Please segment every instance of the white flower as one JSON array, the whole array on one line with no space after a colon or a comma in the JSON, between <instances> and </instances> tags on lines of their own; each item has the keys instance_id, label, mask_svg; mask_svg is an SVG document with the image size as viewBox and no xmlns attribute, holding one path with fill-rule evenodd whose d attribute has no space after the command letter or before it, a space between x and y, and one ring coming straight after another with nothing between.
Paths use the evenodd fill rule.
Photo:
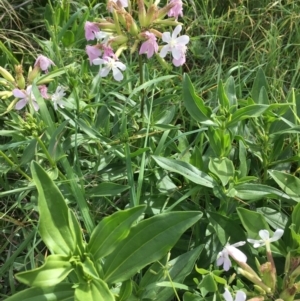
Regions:
<instances>
[{"instance_id":1,"label":"white flower","mask_svg":"<svg viewBox=\"0 0 300 301\"><path fill-rule=\"evenodd\" d=\"M259 231L259 235L261 238L260 240L248 239L246 240L250 243L252 243L254 248L257 248L265 245L269 245L272 242L279 240L282 236L284 232L282 229L277 229L274 234L272 238L270 238L270 236L269 231L264 229Z\"/></svg>"},{"instance_id":2,"label":"white flower","mask_svg":"<svg viewBox=\"0 0 300 301\"><path fill-rule=\"evenodd\" d=\"M229 258L229 254L235 261L246 263L247 259L246 255L235 247L243 246L246 242L245 241L241 241L231 245L229 244L227 244L221 252L220 251L217 257L217 266L223 265L223 269L226 271L228 271L231 266L231 262Z\"/></svg>"},{"instance_id":3,"label":"white flower","mask_svg":"<svg viewBox=\"0 0 300 301\"><path fill-rule=\"evenodd\" d=\"M123 79L123 75L120 70L124 71L125 69L126 71L126 66L122 63L110 57L105 57L105 59L103 59L97 58L93 60L93 64L98 65L105 65L105 67L101 68L100 71L100 76L105 78L112 69L114 79L117 81L121 81Z\"/></svg>"},{"instance_id":4,"label":"white flower","mask_svg":"<svg viewBox=\"0 0 300 301\"><path fill-rule=\"evenodd\" d=\"M61 99L65 96L64 89L60 86L59 85L56 89L55 93L53 95L52 93L51 100L53 101L54 109L57 110L58 106L57 108L58 104L61 108L65 108L64 107L65 102Z\"/></svg>"},{"instance_id":5,"label":"white flower","mask_svg":"<svg viewBox=\"0 0 300 301\"><path fill-rule=\"evenodd\" d=\"M240 290L236 292L235 300L234 301L245 301L246 299L246 294L242 291ZM233 301L233 297L232 296L228 289L226 288L225 287L225 292L223 294L224 299L227 301Z\"/></svg>"},{"instance_id":6,"label":"white flower","mask_svg":"<svg viewBox=\"0 0 300 301\"><path fill-rule=\"evenodd\" d=\"M185 35L177 37L177 36L182 29L182 25L177 25L174 30L172 34L172 36L170 32L164 32L162 35L162 40L168 45L163 46L161 50L160 55L163 59L167 54L169 52L171 52L174 59L177 60L181 59L183 55L185 55L186 48L185 45L188 44L189 40L189 36Z\"/></svg>"}]
</instances>

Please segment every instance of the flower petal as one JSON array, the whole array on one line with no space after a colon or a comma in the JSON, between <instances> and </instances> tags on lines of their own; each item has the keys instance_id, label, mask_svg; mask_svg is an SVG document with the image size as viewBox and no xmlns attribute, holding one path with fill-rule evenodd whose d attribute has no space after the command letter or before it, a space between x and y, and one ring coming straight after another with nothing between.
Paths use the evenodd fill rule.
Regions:
<instances>
[{"instance_id":1,"label":"flower petal","mask_svg":"<svg viewBox=\"0 0 300 301\"><path fill-rule=\"evenodd\" d=\"M13 89L13 90L12 92L15 97L20 98L26 98L27 96L22 90L18 89Z\"/></svg>"},{"instance_id":2,"label":"flower petal","mask_svg":"<svg viewBox=\"0 0 300 301\"><path fill-rule=\"evenodd\" d=\"M177 25L174 30L172 34L172 38L174 38L175 39L178 35L182 29L182 26L181 25Z\"/></svg>"},{"instance_id":3,"label":"flower petal","mask_svg":"<svg viewBox=\"0 0 300 301\"><path fill-rule=\"evenodd\" d=\"M113 73L113 76L116 81L121 81L123 79L123 75L119 69L115 67L115 68L112 69Z\"/></svg>"},{"instance_id":4,"label":"flower petal","mask_svg":"<svg viewBox=\"0 0 300 301\"><path fill-rule=\"evenodd\" d=\"M26 106L27 102L28 101L24 98L25 99L22 99L16 103L15 108L16 110L20 110L24 107Z\"/></svg>"},{"instance_id":5,"label":"flower petal","mask_svg":"<svg viewBox=\"0 0 300 301\"><path fill-rule=\"evenodd\" d=\"M115 64L115 66L123 71L126 70L126 65L120 62L116 61Z\"/></svg>"},{"instance_id":6,"label":"flower petal","mask_svg":"<svg viewBox=\"0 0 300 301\"><path fill-rule=\"evenodd\" d=\"M264 229L265 230L260 230L259 232L259 236L260 236L262 240L267 241L265 240L269 240L270 237L269 232L268 230Z\"/></svg>"},{"instance_id":7,"label":"flower petal","mask_svg":"<svg viewBox=\"0 0 300 301\"><path fill-rule=\"evenodd\" d=\"M101 77L106 77L108 74L110 70L111 69L107 67L103 67L100 71L99 73Z\"/></svg>"},{"instance_id":8,"label":"flower petal","mask_svg":"<svg viewBox=\"0 0 300 301\"><path fill-rule=\"evenodd\" d=\"M170 49L169 45L164 45L166 46L163 46L160 52L160 57L164 58L171 49Z\"/></svg>"},{"instance_id":9,"label":"flower petal","mask_svg":"<svg viewBox=\"0 0 300 301\"><path fill-rule=\"evenodd\" d=\"M31 102L33 106L35 111L38 111L39 110L39 106L36 101L33 101Z\"/></svg>"},{"instance_id":10,"label":"flower petal","mask_svg":"<svg viewBox=\"0 0 300 301\"><path fill-rule=\"evenodd\" d=\"M232 245L228 245L230 246L226 246L226 248L230 256L235 260L239 262L244 262L245 264L247 260L247 256L241 251Z\"/></svg>"},{"instance_id":11,"label":"flower petal","mask_svg":"<svg viewBox=\"0 0 300 301\"><path fill-rule=\"evenodd\" d=\"M93 59L92 63L95 65L100 65L105 64L108 62L100 58L95 58L97 59Z\"/></svg>"},{"instance_id":12,"label":"flower petal","mask_svg":"<svg viewBox=\"0 0 300 301\"><path fill-rule=\"evenodd\" d=\"M224 299L227 301L233 301L232 295L231 294L227 288L225 288L225 292L223 294Z\"/></svg>"},{"instance_id":13,"label":"flower petal","mask_svg":"<svg viewBox=\"0 0 300 301\"><path fill-rule=\"evenodd\" d=\"M273 242L279 240L282 236L284 232L284 230L280 229L278 229L274 232L273 237L268 241Z\"/></svg>"},{"instance_id":14,"label":"flower petal","mask_svg":"<svg viewBox=\"0 0 300 301\"><path fill-rule=\"evenodd\" d=\"M245 301L246 299L246 294L242 291L240 290L236 292L236 294L235 301Z\"/></svg>"},{"instance_id":15,"label":"flower petal","mask_svg":"<svg viewBox=\"0 0 300 301\"><path fill-rule=\"evenodd\" d=\"M165 32L162 34L162 38L163 42L168 43L171 41L171 36L170 32Z\"/></svg>"},{"instance_id":16,"label":"flower petal","mask_svg":"<svg viewBox=\"0 0 300 301\"><path fill-rule=\"evenodd\" d=\"M189 36L185 35L178 37L176 40L177 43L183 45L185 45L189 43Z\"/></svg>"}]
</instances>

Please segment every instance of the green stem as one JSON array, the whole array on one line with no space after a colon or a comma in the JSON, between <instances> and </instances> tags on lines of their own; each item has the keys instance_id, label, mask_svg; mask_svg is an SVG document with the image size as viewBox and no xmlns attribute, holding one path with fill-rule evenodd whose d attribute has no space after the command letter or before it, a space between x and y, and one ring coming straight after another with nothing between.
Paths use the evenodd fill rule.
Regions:
<instances>
[{"instance_id":1,"label":"green stem","mask_svg":"<svg viewBox=\"0 0 300 301\"><path fill-rule=\"evenodd\" d=\"M144 108L145 91L145 89L142 90L141 101L140 111L141 115L141 123L140 128L144 127L143 126L143 122ZM143 69L143 64L142 57L143 56L139 55L139 68L140 80L140 84L141 86L144 82Z\"/></svg>"},{"instance_id":2,"label":"green stem","mask_svg":"<svg viewBox=\"0 0 300 301\"><path fill-rule=\"evenodd\" d=\"M24 172L12 161L0 150L0 154L10 166L14 168L29 181L32 181L32 179Z\"/></svg>"}]
</instances>

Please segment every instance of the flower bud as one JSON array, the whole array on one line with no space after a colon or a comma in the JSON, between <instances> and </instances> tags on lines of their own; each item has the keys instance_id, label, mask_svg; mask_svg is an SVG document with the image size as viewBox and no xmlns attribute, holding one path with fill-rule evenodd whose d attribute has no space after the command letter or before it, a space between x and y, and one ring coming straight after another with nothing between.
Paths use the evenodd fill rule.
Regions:
<instances>
[{"instance_id":1,"label":"flower bud","mask_svg":"<svg viewBox=\"0 0 300 301\"><path fill-rule=\"evenodd\" d=\"M136 50L140 42L139 40L135 40L134 44L131 46L130 50L130 54L133 54Z\"/></svg>"},{"instance_id":2,"label":"flower bud","mask_svg":"<svg viewBox=\"0 0 300 301\"><path fill-rule=\"evenodd\" d=\"M275 290L276 282L276 273L275 275L272 266L270 262L266 262L266 263L261 265L260 267L260 271L262 276L262 280L267 286L271 288L272 292L273 291Z\"/></svg>"},{"instance_id":3,"label":"flower bud","mask_svg":"<svg viewBox=\"0 0 300 301\"><path fill-rule=\"evenodd\" d=\"M174 26L181 25L183 24L179 22L171 19L170 18L165 20L160 20L158 19L153 21L154 25L155 24L170 26Z\"/></svg>"},{"instance_id":4,"label":"flower bud","mask_svg":"<svg viewBox=\"0 0 300 301\"><path fill-rule=\"evenodd\" d=\"M17 86L21 89L25 89L26 84L25 83L25 79L23 75L23 72L22 65L17 65L15 66L16 78Z\"/></svg>"},{"instance_id":5,"label":"flower bud","mask_svg":"<svg viewBox=\"0 0 300 301\"><path fill-rule=\"evenodd\" d=\"M40 73L40 68L37 66L35 66L28 74L27 80L29 85L30 84L34 81L34 80Z\"/></svg>"},{"instance_id":6,"label":"flower bud","mask_svg":"<svg viewBox=\"0 0 300 301\"><path fill-rule=\"evenodd\" d=\"M158 9L156 5L151 5L148 9L146 16L146 20L145 23L146 23L146 27L147 27L152 24L155 19L157 18L158 14Z\"/></svg>"},{"instance_id":7,"label":"flower bud","mask_svg":"<svg viewBox=\"0 0 300 301\"><path fill-rule=\"evenodd\" d=\"M111 39L110 42L113 48L114 48L120 45L127 43L128 39L127 37L123 35L118 35L120 36L117 36Z\"/></svg>"},{"instance_id":8,"label":"flower bud","mask_svg":"<svg viewBox=\"0 0 300 301\"><path fill-rule=\"evenodd\" d=\"M242 274L242 275L253 283L261 287L265 292L270 293L271 291L271 289L267 286L254 275L253 274L246 271L240 268L237 269L238 273Z\"/></svg>"},{"instance_id":9,"label":"flower bud","mask_svg":"<svg viewBox=\"0 0 300 301\"><path fill-rule=\"evenodd\" d=\"M12 91L0 91L0 98L2 99L6 99L13 95Z\"/></svg>"},{"instance_id":10,"label":"flower bud","mask_svg":"<svg viewBox=\"0 0 300 301\"><path fill-rule=\"evenodd\" d=\"M102 22L98 24L99 28L103 31L108 32L116 32L116 26L115 24L111 22L105 21L106 22Z\"/></svg>"},{"instance_id":11,"label":"flower bud","mask_svg":"<svg viewBox=\"0 0 300 301\"><path fill-rule=\"evenodd\" d=\"M0 67L0 73L3 77L4 78L8 81L12 83L16 82L15 81L15 80L11 74L12 73L10 73L5 69L2 67Z\"/></svg>"},{"instance_id":12,"label":"flower bud","mask_svg":"<svg viewBox=\"0 0 300 301\"><path fill-rule=\"evenodd\" d=\"M138 0L138 7L139 11L138 14L139 22L141 26L141 27L145 27L147 26L146 23L146 11L145 7L144 2L143 0Z\"/></svg>"}]
</instances>

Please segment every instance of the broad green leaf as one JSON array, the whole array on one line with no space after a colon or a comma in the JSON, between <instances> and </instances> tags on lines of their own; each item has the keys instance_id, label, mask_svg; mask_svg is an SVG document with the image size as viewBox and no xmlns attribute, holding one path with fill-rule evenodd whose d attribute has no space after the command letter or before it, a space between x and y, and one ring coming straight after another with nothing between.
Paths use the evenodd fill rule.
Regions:
<instances>
[{"instance_id":1,"label":"broad green leaf","mask_svg":"<svg viewBox=\"0 0 300 301\"><path fill-rule=\"evenodd\" d=\"M74 43L75 39L74 33L72 32L73 31L67 30L62 38L62 42L65 47L69 47L70 46Z\"/></svg>"},{"instance_id":2,"label":"broad green leaf","mask_svg":"<svg viewBox=\"0 0 300 301\"><path fill-rule=\"evenodd\" d=\"M209 170L217 176L221 181L223 186L227 185L230 179L234 177L235 171L233 163L231 160L225 157L226 158L210 158L209 165Z\"/></svg>"},{"instance_id":3,"label":"broad green leaf","mask_svg":"<svg viewBox=\"0 0 300 301\"><path fill-rule=\"evenodd\" d=\"M258 200L266 197L278 199L289 200L291 199L288 195L277 189L273 187L267 185L250 183L241 183L243 184L238 184L234 186L235 192L235 196L236 196L244 200Z\"/></svg>"},{"instance_id":4,"label":"broad green leaf","mask_svg":"<svg viewBox=\"0 0 300 301\"><path fill-rule=\"evenodd\" d=\"M123 282L120 290L119 295L118 301L127 301L128 299L132 294L133 287L132 282L132 280L128 280Z\"/></svg>"},{"instance_id":5,"label":"broad green leaf","mask_svg":"<svg viewBox=\"0 0 300 301\"><path fill-rule=\"evenodd\" d=\"M188 179L194 183L198 184L203 186L212 188L213 186L217 184L214 179L205 173L199 170L192 165L188 163L184 162L157 156L152 156L152 157L160 167L171 172L174 172L180 174Z\"/></svg>"},{"instance_id":6,"label":"broad green leaf","mask_svg":"<svg viewBox=\"0 0 300 301\"><path fill-rule=\"evenodd\" d=\"M52 253L64 255L68 256L72 254L78 249L80 254L83 250L83 244L81 236L81 229L75 217L72 217L73 213L69 210L61 193L50 177L39 164L33 161L31 165L32 176L37 188L39 194L38 203L40 218L39 228L40 234L43 240Z\"/></svg>"},{"instance_id":7,"label":"broad green leaf","mask_svg":"<svg viewBox=\"0 0 300 301\"><path fill-rule=\"evenodd\" d=\"M263 215L270 226L275 229L285 229L285 227L288 221L288 216L284 213L280 211L273 209L269 207L263 207L255 209L260 213L263 214ZM296 206L293 211L294 212Z\"/></svg>"},{"instance_id":8,"label":"broad green leaf","mask_svg":"<svg viewBox=\"0 0 300 301\"><path fill-rule=\"evenodd\" d=\"M245 107L239 109L232 114L231 119L227 124L228 127L232 127L238 123L238 122L249 118L258 117L262 115L269 107L268 105L256 104L252 105L249 105Z\"/></svg>"},{"instance_id":9,"label":"broad green leaf","mask_svg":"<svg viewBox=\"0 0 300 301\"><path fill-rule=\"evenodd\" d=\"M244 208L239 207L237 210L239 216L241 221L249 236L248 238L250 238L254 239L259 238L258 232L263 229L270 230L269 226L266 221L262 214L257 212L248 210Z\"/></svg>"},{"instance_id":10,"label":"broad green leaf","mask_svg":"<svg viewBox=\"0 0 300 301\"><path fill-rule=\"evenodd\" d=\"M69 283L61 283L51 287L35 287L27 289L17 293L12 296L5 299L7 301L63 301L74 301L74 289L72 288L73 284Z\"/></svg>"},{"instance_id":11,"label":"broad green leaf","mask_svg":"<svg viewBox=\"0 0 300 301\"><path fill-rule=\"evenodd\" d=\"M225 92L224 86L221 80L220 80L218 84L218 98L221 108L221 110L224 109L228 110L230 105L229 102L229 100Z\"/></svg>"},{"instance_id":12,"label":"broad green leaf","mask_svg":"<svg viewBox=\"0 0 300 301\"><path fill-rule=\"evenodd\" d=\"M115 301L114 295L112 294L107 285L103 280L99 279L97 280L93 280L89 282L85 283L81 283L76 287L75 292L75 297L74 301Z\"/></svg>"},{"instance_id":13,"label":"broad green leaf","mask_svg":"<svg viewBox=\"0 0 300 301\"><path fill-rule=\"evenodd\" d=\"M142 292L141 298L144 299L150 298L154 296L156 300L169 300L174 294L173 288L167 287L156 287L151 284L159 283L165 279L168 280L166 273L168 273L173 282L183 283L184 279L189 275L194 268L195 262L199 257L203 249L204 245L202 245L192 250L177 257L170 261L166 265L167 271L164 271L159 263L155 263L151 265L145 274L140 283L140 288L142 288ZM152 272L157 272L157 276ZM162 273L158 272L162 271Z\"/></svg>"},{"instance_id":14,"label":"broad green leaf","mask_svg":"<svg viewBox=\"0 0 300 301\"><path fill-rule=\"evenodd\" d=\"M191 116L193 118L198 122L203 123L209 125L214 125L213 121L210 117L212 113L211 109L209 107L205 106L204 102L200 97L196 95L194 87L188 75L184 73L183 80L183 98L184 104L188 112Z\"/></svg>"},{"instance_id":15,"label":"broad green leaf","mask_svg":"<svg viewBox=\"0 0 300 301\"><path fill-rule=\"evenodd\" d=\"M265 75L262 69L260 68L259 68L256 75L252 88L251 93L251 95L253 99L256 103L263 103L261 102L260 101L260 96L261 90L263 87L266 91L267 93L268 89L268 83L267 83ZM266 102L265 104L267 104Z\"/></svg>"},{"instance_id":16,"label":"broad green leaf","mask_svg":"<svg viewBox=\"0 0 300 301\"><path fill-rule=\"evenodd\" d=\"M258 103L261 104L269 104L268 94L266 89L264 88L266 87L262 87L260 91L259 96Z\"/></svg>"},{"instance_id":17,"label":"broad green leaf","mask_svg":"<svg viewBox=\"0 0 300 301\"><path fill-rule=\"evenodd\" d=\"M268 171L271 176L285 193L291 197L294 201L299 202L300 202L300 179L290 174L279 171L274 170L272 171Z\"/></svg>"},{"instance_id":18,"label":"broad green leaf","mask_svg":"<svg viewBox=\"0 0 300 301\"><path fill-rule=\"evenodd\" d=\"M87 247L88 251L93 255L94 260L97 260L109 254L114 251L119 244L121 240L125 239L128 235L131 227L133 223L145 210L145 206L138 206L133 208L117 212L108 217L103 218L103 219L96 227L92 233L89 243Z\"/></svg>"},{"instance_id":19,"label":"broad green leaf","mask_svg":"<svg viewBox=\"0 0 300 301\"><path fill-rule=\"evenodd\" d=\"M21 282L29 286L42 287L53 286L63 281L73 269L68 256L55 255L51 255L46 258L46 262L40 267L33 270L23 272L16 274L16 278Z\"/></svg>"},{"instance_id":20,"label":"broad green leaf","mask_svg":"<svg viewBox=\"0 0 300 301\"><path fill-rule=\"evenodd\" d=\"M202 214L201 212L190 212L177 212L163 213L142 221L132 228L127 238L120 243L119 247L106 258L103 265L104 275L105 282L114 283L126 280L128 279L145 266L162 258L174 245L185 231L201 218Z\"/></svg>"},{"instance_id":21,"label":"broad green leaf","mask_svg":"<svg viewBox=\"0 0 300 301\"><path fill-rule=\"evenodd\" d=\"M227 97L229 101L230 109L231 112L233 112L236 110L237 104L237 100L235 86L234 78L231 75L226 81L225 85L224 86L225 92Z\"/></svg>"},{"instance_id":22,"label":"broad green leaf","mask_svg":"<svg viewBox=\"0 0 300 301\"><path fill-rule=\"evenodd\" d=\"M205 296L209 293L214 292L216 292L218 288L217 289L217 284L214 279L212 275L210 274L208 274L204 276L202 280L199 284L198 287L200 290L203 296Z\"/></svg>"},{"instance_id":23,"label":"broad green leaf","mask_svg":"<svg viewBox=\"0 0 300 301\"><path fill-rule=\"evenodd\" d=\"M129 189L131 187L127 185L123 185L109 182L99 183L96 187L94 187L87 192L90 196L90 197L107 196L114 196L119 194Z\"/></svg>"}]
</instances>

